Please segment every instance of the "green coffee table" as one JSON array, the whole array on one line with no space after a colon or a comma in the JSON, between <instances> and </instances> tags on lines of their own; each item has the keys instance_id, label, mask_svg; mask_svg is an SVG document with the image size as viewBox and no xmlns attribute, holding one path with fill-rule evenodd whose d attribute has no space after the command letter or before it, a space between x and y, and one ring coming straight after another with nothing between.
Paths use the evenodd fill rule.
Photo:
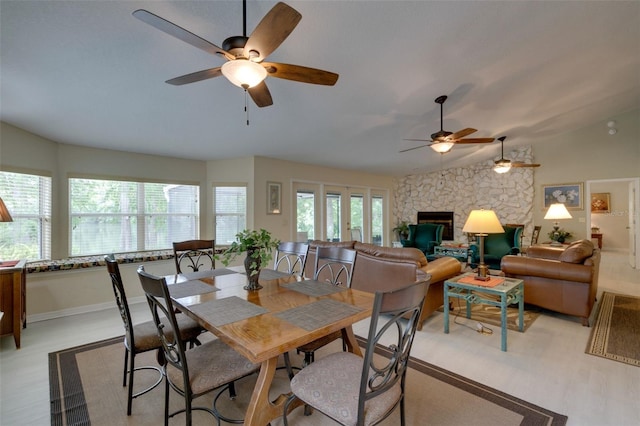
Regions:
<instances>
[{"instance_id":1,"label":"green coffee table","mask_svg":"<svg viewBox=\"0 0 640 426\"><path fill-rule=\"evenodd\" d=\"M519 330L524 331L523 319L524 307L524 287L522 279L499 277L491 277L494 279L503 279L503 282L493 287L489 287L474 283L468 283L458 282L464 277L472 277L476 274L471 273L467 273L450 279L444 282L444 333L449 334L449 302L450 298L457 298L466 300L466 308L467 318L471 318L471 304L485 304L500 307L501 311L501 351L507 351L507 307L511 304L518 303L519 316L518 315ZM498 301L487 297L487 295L491 295L500 297Z\"/></svg>"}]
</instances>

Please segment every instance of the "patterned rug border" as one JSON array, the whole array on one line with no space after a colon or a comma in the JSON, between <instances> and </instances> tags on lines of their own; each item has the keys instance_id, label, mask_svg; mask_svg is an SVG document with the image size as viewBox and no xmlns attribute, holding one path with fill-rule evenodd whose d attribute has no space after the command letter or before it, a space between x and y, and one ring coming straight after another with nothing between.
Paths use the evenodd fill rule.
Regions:
<instances>
[{"instance_id":1,"label":"patterned rug border","mask_svg":"<svg viewBox=\"0 0 640 426\"><path fill-rule=\"evenodd\" d=\"M629 295L604 291L597 307L596 319L592 329L585 351L587 354L604 358L634 366L640 367L640 359L631 358L611 353L608 352L608 345L612 316L614 308L614 304L616 297L625 297L635 299L640 299L640 297Z\"/></svg>"},{"instance_id":2,"label":"patterned rug border","mask_svg":"<svg viewBox=\"0 0 640 426\"><path fill-rule=\"evenodd\" d=\"M539 425L560 426L566 424L568 417L543 408L531 403L462 376L440 367L414 357L410 357L408 365L412 368L447 384L484 399L511 411L516 412L524 417L520 425ZM387 356L391 350L378 345L375 351L379 354ZM356 336L358 343L363 347L366 343L366 339Z\"/></svg>"},{"instance_id":3,"label":"patterned rug border","mask_svg":"<svg viewBox=\"0 0 640 426\"><path fill-rule=\"evenodd\" d=\"M72 424L77 425L91 425L76 359L77 354L113 344L121 344L123 337L119 336L54 352L48 354L51 414L51 426ZM566 425L568 417L543 408L495 389L419 359L410 356L409 367L456 388L477 396L523 416L521 426L536 425L561 426ZM387 354L389 350L378 345L375 352L383 355ZM361 346L365 345L366 339L356 335L358 342ZM64 376L62 372L63 366L65 370Z\"/></svg>"}]
</instances>

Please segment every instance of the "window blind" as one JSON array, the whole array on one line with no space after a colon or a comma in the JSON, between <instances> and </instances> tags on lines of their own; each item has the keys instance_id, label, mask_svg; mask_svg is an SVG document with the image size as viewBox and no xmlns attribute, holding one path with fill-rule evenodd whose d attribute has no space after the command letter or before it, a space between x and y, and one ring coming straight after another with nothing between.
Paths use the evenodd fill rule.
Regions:
<instances>
[{"instance_id":1,"label":"window blind","mask_svg":"<svg viewBox=\"0 0 640 426\"><path fill-rule=\"evenodd\" d=\"M9 260L26 259L30 261L51 259L51 177L29 174L7 172L1 171L0 176L0 194L14 221L0 223L0 260Z\"/></svg>"}]
</instances>

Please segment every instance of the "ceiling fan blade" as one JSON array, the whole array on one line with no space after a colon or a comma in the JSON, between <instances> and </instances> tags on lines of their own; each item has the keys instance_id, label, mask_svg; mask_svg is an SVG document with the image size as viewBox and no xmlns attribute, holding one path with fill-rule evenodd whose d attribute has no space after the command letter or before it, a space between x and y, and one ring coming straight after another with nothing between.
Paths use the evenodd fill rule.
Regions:
<instances>
[{"instance_id":1,"label":"ceiling fan blade","mask_svg":"<svg viewBox=\"0 0 640 426\"><path fill-rule=\"evenodd\" d=\"M132 13L134 17L162 31L187 43L195 47L203 50L214 55L218 54L224 56L230 61L236 58L228 52L206 40L175 24L144 9L138 9Z\"/></svg>"},{"instance_id":2,"label":"ceiling fan blade","mask_svg":"<svg viewBox=\"0 0 640 426\"><path fill-rule=\"evenodd\" d=\"M401 153L414 150L417 149L429 146L430 145L422 145L420 146L415 147L407 149L405 149L398 152ZM409 138L408 140L410 140Z\"/></svg>"},{"instance_id":3,"label":"ceiling fan blade","mask_svg":"<svg viewBox=\"0 0 640 426\"><path fill-rule=\"evenodd\" d=\"M477 130L472 128L465 128L448 136L446 139L451 140L455 140L460 139L470 134L477 132Z\"/></svg>"},{"instance_id":4,"label":"ceiling fan blade","mask_svg":"<svg viewBox=\"0 0 640 426\"><path fill-rule=\"evenodd\" d=\"M199 71L185 75L174 78L166 81L166 83L177 86L196 82L211 78L218 77L222 75L220 67Z\"/></svg>"},{"instance_id":5,"label":"ceiling fan blade","mask_svg":"<svg viewBox=\"0 0 640 426\"><path fill-rule=\"evenodd\" d=\"M494 141L494 138L469 138L467 139L460 139L453 141L457 144L469 144L486 143L490 143Z\"/></svg>"},{"instance_id":6,"label":"ceiling fan blade","mask_svg":"<svg viewBox=\"0 0 640 426\"><path fill-rule=\"evenodd\" d=\"M536 167L540 167L540 164L527 163L519 162L511 162L511 167L524 168L529 167L531 168Z\"/></svg>"},{"instance_id":7,"label":"ceiling fan blade","mask_svg":"<svg viewBox=\"0 0 640 426\"><path fill-rule=\"evenodd\" d=\"M265 68L269 76L306 83L333 86L337 81L340 75L328 71L296 65L280 63L262 62L262 64Z\"/></svg>"},{"instance_id":8,"label":"ceiling fan blade","mask_svg":"<svg viewBox=\"0 0 640 426\"><path fill-rule=\"evenodd\" d=\"M279 2L267 13L256 27L245 44L244 51L244 56L257 62L261 62L279 46L289 35L295 28L303 16L294 9L284 3ZM258 56L255 56L256 52Z\"/></svg>"},{"instance_id":9,"label":"ceiling fan blade","mask_svg":"<svg viewBox=\"0 0 640 426\"><path fill-rule=\"evenodd\" d=\"M264 107L272 105L273 101L269 90L264 81L261 82L261 83L251 88L247 89L251 97L258 107Z\"/></svg>"}]
</instances>

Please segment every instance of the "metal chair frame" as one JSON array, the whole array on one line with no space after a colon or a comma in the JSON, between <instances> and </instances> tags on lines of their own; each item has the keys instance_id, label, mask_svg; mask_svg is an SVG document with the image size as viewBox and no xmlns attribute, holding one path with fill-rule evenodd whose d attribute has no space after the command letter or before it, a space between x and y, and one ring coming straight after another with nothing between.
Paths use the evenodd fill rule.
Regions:
<instances>
[{"instance_id":1,"label":"metal chair frame","mask_svg":"<svg viewBox=\"0 0 640 426\"><path fill-rule=\"evenodd\" d=\"M210 264L212 269L215 269L215 240L186 240L188 241L177 242L173 242L174 259L177 273L183 273L182 268L183 263L192 270L183 272L195 272L199 271L201 267Z\"/></svg>"},{"instance_id":2,"label":"metal chair frame","mask_svg":"<svg viewBox=\"0 0 640 426\"><path fill-rule=\"evenodd\" d=\"M292 274L296 273L302 276L304 272L309 246L307 243L297 242L281 242L278 246L275 255L274 265L273 270L280 270L281 266L286 266L285 273Z\"/></svg>"},{"instance_id":3,"label":"metal chair frame","mask_svg":"<svg viewBox=\"0 0 640 426\"><path fill-rule=\"evenodd\" d=\"M425 296L429 286L429 281L421 281L387 292L376 292L365 352L363 359L358 398L357 425L363 426L365 418L365 406L366 402L388 391L400 382L401 392L399 398L393 405L375 424L387 418L400 405L401 425L405 425L405 411L404 396L406 375L410 353L417 327ZM390 352L385 364L378 358L374 361L375 348L378 343L385 341L388 335L397 337L393 344L383 344ZM295 394L295 382L292 382L292 391L294 392L285 405L283 419L285 426L288 425L286 415L292 402L297 398ZM300 375L315 374L312 365L301 371ZM330 362L331 357L338 354L331 354L322 360ZM307 405L310 401L304 401Z\"/></svg>"},{"instance_id":4,"label":"metal chair frame","mask_svg":"<svg viewBox=\"0 0 640 426\"><path fill-rule=\"evenodd\" d=\"M162 382L163 377L162 368L154 366L147 366L135 367L135 358L138 353L154 350L158 350L158 358L159 364L163 363L161 348L161 344L158 338L157 345L150 347L144 351L137 351L135 347L135 340L134 327L125 291L118 264L113 255L106 255L104 258L111 281L116 302L125 330L124 344L125 350L123 376L123 387L127 386L127 377L129 377L128 384L127 409L127 415L131 415L133 399L146 393L152 390ZM140 370L155 370L159 373L159 377L157 381L149 387L134 394L133 392L134 376L134 372Z\"/></svg>"},{"instance_id":5,"label":"metal chair frame","mask_svg":"<svg viewBox=\"0 0 640 426\"><path fill-rule=\"evenodd\" d=\"M145 272L141 265L138 269L138 274L150 308L152 316L162 343L162 348L166 362L163 369L165 379L164 424L168 426L168 419L182 412L186 413L186 424L190 426L192 422L192 411L197 410L209 412L215 417L219 426L221 421L236 424L243 424L243 419L230 419L222 415L216 408L216 401L225 390L229 391L230 398L234 399L236 395L234 381L253 373L259 369L258 365L251 371L246 374L240 374L225 383L211 387L200 393L193 393L190 382L189 367L186 354L186 346L184 342L175 338L179 329L166 281L164 278L154 276ZM169 387L185 398L185 408L169 414ZM193 407L192 403L195 398L218 389L212 408L206 407ZM182 389L170 380L167 374L167 368L169 364L182 372ZM209 342L209 345L216 344L225 349L234 351L220 340ZM211 351L211 362L215 362L218 349ZM168 318L169 327L165 327L161 319L163 317ZM203 344L202 348L207 348Z\"/></svg>"}]
</instances>

